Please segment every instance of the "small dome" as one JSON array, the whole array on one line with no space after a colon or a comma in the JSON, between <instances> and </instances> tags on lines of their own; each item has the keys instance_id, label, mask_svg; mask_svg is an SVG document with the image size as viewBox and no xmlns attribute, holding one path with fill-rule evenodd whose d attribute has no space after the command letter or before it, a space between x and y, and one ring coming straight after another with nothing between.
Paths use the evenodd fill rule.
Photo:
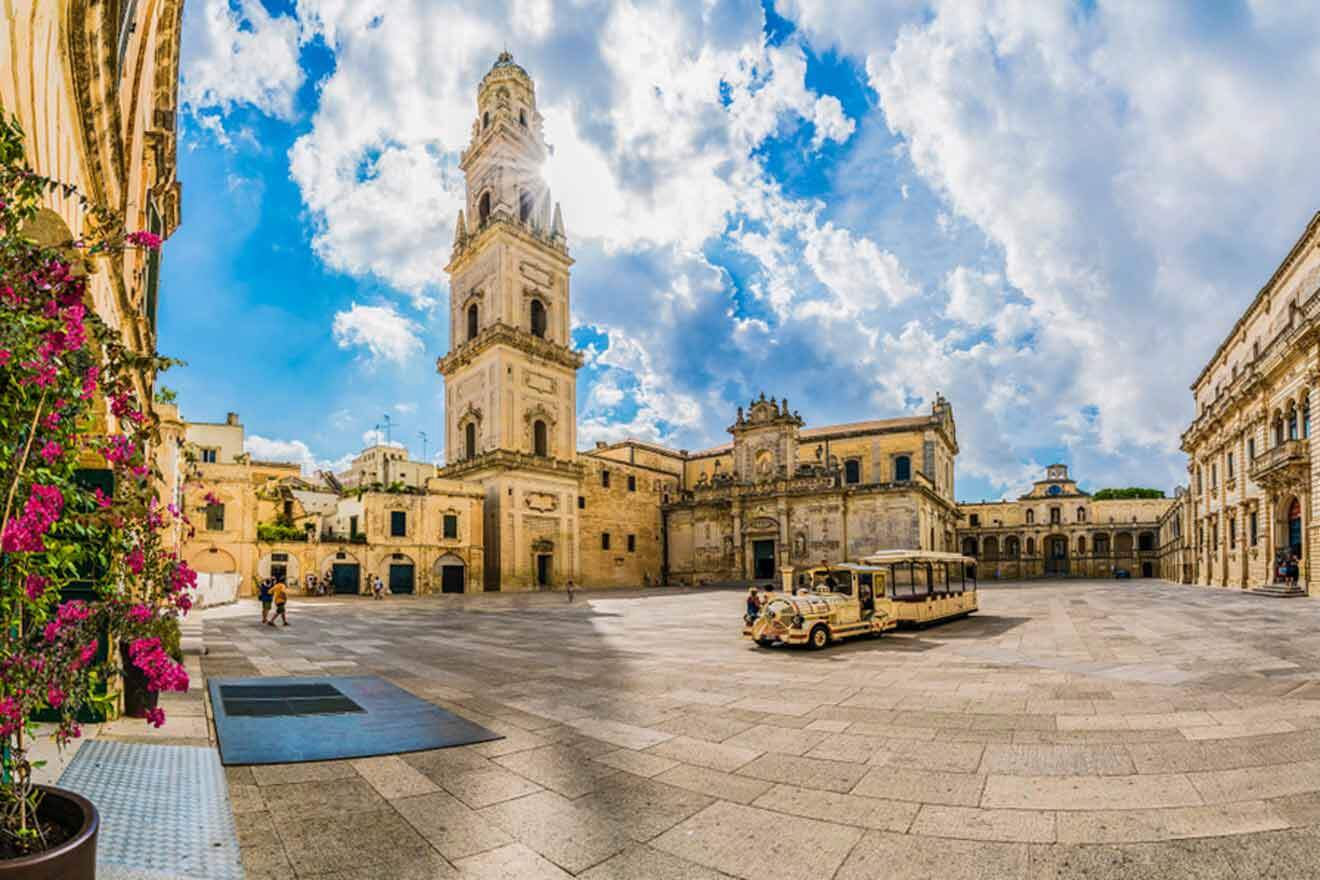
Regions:
<instances>
[{"instance_id":1,"label":"small dome","mask_svg":"<svg viewBox=\"0 0 1320 880\"><path fill-rule=\"evenodd\" d=\"M512 55L509 51L505 50L500 53L487 76L497 71L509 71L518 73L525 77L530 78L525 69L515 62Z\"/></svg>"}]
</instances>

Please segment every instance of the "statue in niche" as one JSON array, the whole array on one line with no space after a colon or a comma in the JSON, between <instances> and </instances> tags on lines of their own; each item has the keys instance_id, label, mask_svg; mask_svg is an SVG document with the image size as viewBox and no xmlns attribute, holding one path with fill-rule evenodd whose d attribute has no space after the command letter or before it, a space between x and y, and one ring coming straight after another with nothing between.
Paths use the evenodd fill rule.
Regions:
<instances>
[{"instance_id":1,"label":"statue in niche","mask_svg":"<svg viewBox=\"0 0 1320 880\"><path fill-rule=\"evenodd\" d=\"M697 482L696 486L705 486L709 482L709 478L706 472L704 470L700 472Z\"/></svg>"},{"instance_id":2,"label":"statue in niche","mask_svg":"<svg viewBox=\"0 0 1320 880\"><path fill-rule=\"evenodd\" d=\"M794 536L794 556L799 558L806 555L806 538L804 534L799 533Z\"/></svg>"},{"instance_id":3,"label":"statue in niche","mask_svg":"<svg viewBox=\"0 0 1320 880\"><path fill-rule=\"evenodd\" d=\"M824 450L823 445L818 445L815 450L815 455L817 462L821 462L823 459Z\"/></svg>"}]
</instances>

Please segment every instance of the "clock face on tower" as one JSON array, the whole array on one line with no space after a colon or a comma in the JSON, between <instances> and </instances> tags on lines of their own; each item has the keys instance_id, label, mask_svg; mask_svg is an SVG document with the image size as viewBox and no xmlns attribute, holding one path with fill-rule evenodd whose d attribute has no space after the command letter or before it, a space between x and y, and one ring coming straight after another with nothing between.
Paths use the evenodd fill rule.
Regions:
<instances>
[{"instance_id":1,"label":"clock face on tower","mask_svg":"<svg viewBox=\"0 0 1320 880\"><path fill-rule=\"evenodd\" d=\"M1048 495L1054 496L1058 495L1062 493L1062 488L1058 485L1051 485L1047 490Z\"/></svg>"}]
</instances>

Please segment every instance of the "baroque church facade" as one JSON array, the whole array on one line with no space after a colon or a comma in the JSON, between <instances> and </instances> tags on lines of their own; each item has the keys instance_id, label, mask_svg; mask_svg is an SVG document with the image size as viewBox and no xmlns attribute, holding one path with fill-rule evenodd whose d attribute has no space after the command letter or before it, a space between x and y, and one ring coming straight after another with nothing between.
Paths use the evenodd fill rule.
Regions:
<instances>
[{"instance_id":1,"label":"baroque church facade","mask_svg":"<svg viewBox=\"0 0 1320 880\"><path fill-rule=\"evenodd\" d=\"M850 560L878 550L894 548L954 550L957 511L952 490L957 443L952 408L941 396L924 416L811 428L785 402L761 397L737 412L728 445L695 453L632 440L578 452L576 435L576 376L584 357L571 346L570 254L562 213L539 173L548 152L531 76L505 51L480 83L471 140L460 161L466 184L466 207L459 213L450 263L450 349L436 364L445 384L447 462L440 476L481 486L483 492L484 590L560 589L570 580L581 586L615 586L779 578L782 568Z\"/></svg>"}]
</instances>

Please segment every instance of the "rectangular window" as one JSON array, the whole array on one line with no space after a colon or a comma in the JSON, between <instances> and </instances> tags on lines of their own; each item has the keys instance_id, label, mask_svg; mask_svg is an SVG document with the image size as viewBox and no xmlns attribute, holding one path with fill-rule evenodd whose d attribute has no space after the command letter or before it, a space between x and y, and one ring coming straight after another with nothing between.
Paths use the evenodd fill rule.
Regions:
<instances>
[{"instance_id":1,"label":"rectangular window","mask_svg":"<svg viewBox=\"0 0 1320 880\"><path fill-rule=\"evenodd\" d=\"M1234 549L1236 546L1236 519L1231 517L1228 521L1229 530L1229 545L1230 549Z\"/></svg>"},{"instance_id":2,"label":"rectangular window","mask_svg":"<svg viewBox=\"0 0 1320 880\"><path fill-rule=\"evenodd\" d=\"M355 515L349 517L349 528L350 538L355 538L358 534L358 517Z\"/></svg>"},{"instance_id":3,"label":"rectangular window","mask_svg":"<svg viewBox=\"0 0 1320 880\"><path fill-rule=\"evenodd\" d=\"M577 501L577 505L578 509L585 509L586 505L584 496L578 496Z\"/></svg>"},{"instance_id":4,"label":"rectangular window","mask_svg":"<svg viewBox=\"0 0 1320 880\"><path fill-rule=\"evenodd\" d=\"M627 489L631 492L635 492L637 488L637 483L635 475L629 475L627 478Z\"/></svg>"},{"instance_id":5,"label":"rectangular window","mask_svg":"<svg viewBox=\"0 0 1320 880\"><path fill-rule=\"evenodd\" d=\"M1217 464L1212 464L1211 469L1211 490L1213 491L1217 489Z\"/></svg>"},{"instance_id":6,"label":"rectangular window","mask_svg":"<svg viewBox=\"0 0 1320 880\"><path fill-rule=\"evenodd\" d=\"M218 450L211 448L206 448L201 450L201 461L204 463L216 463L217 461Z\"/></svg>"},{"instance_id":7,"label":"rectangular window","mask_svg":"<svg viewBox=\"0 0 1320 880\"><path fill-rule=\"evenodd\" d=\"M607 470L602 470L601 475L601 486L605 488L610 488L610 472Z\"/></svg>"},{"instance_id":8,"label":"rectangular window","mask_svg":"<svg viewBox=\"0 0 1320 880\"><path fill-rule=\"evenodd\" d=\"M975 514L970 514L970 525L973 527L979 527L979 515Z\"/></svg>"},{"instance_id":9,"label":"rectangular window","mask_svg":"<svg viewBox=\"0 0 1320 880\"><path fill-rule=\"evenodd\" d=\"M225 527L225 504L211 504L206 507L206 529L209 531L223 531Z\"/></svg>"},{"instance_id":10,"label":"rectangular window","mask_svg":"<svg viewBox=\"0 0 1320 880\"><path fill-rule=\"evenodd\" d=\"M607 532L601 534L601 546L602 550L610 550L610 534Z\"/></svg>"},{"instance_id":11,"label":"rectangular window","mask_svg":"<svg viewBox=\"0 0 1320 880\"><path fill-rule=\"evenodd\" d=\"M1234 456L1232 452L1227 453L1226 466L1227 476L1231 481L1234 477Z\"/></svg>"},{"instance_id":12,"label":"rectangular window","mask_svg":"<svg viewBox=\"0 0 1320 880\"><path fill-rule=\"evenodd\" d=\"M1255 443L1254 438L1248 438L1247 445L1247 452L1249 461L1254 461L1256 456L1255 449Z\"/></svg>"},{"instance_id":13,"label":"rectangular window","mask_svg":"<svg viewBox=\"0 0 1320 880\"><path fill-rule=\"evenodd\" d=\"M402 511L391 511L390 518L391 537L402 537L406 536L406 512Z\"/></svg>"},{"instance_id":14,"label":"rectangular window","mask_svg":"<svg viewBox=\"0 0 1320 880\"><path fill-rule=\"evenodd\" d=\"M628 552L635 552L636 546L636 536L633 534L629 534L627 537L627 548Z\"/></svg>"},{"instance_id":15,"label":"rectangular window","mask_svg":"<svg viewBox=\"0 0 1320 880\"><path fill-rule=\"evenodd\" d=\"M442 534L445 539L457 539L458 535L458 517L455 515L445 515L443 518L443 530Z\"/></svg>"},{"instance_id":16,"label":"rectangular window","mask_svg":"<svg viewBox=\"0 0 1320 880\"><path fill-rule=\"evenodd\" d=\"M1253 511L1248 515L1249 537L1250 546L1257 546L1258 540L1258 513Z\"/></svg>"}]
</instances>

